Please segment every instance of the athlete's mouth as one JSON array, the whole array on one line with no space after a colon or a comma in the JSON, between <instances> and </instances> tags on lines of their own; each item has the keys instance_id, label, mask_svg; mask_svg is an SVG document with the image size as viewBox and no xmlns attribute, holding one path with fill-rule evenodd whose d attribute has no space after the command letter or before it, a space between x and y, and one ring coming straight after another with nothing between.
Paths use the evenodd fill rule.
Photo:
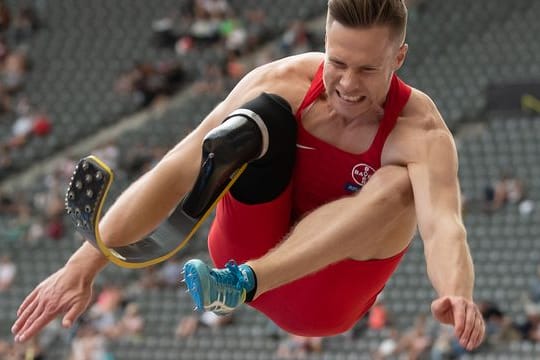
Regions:
<instances>
[{"instance_id":1,"label":"athlete's mouth","mask_svg":"<svg viewBox=\"0 0 540 360\"><path fill-rule=\"evenodd\" d=\"M366 99L366 96L359 95L355 96L346 95L341 93L340 91L336 89L336 94L337 92L338 97L346 102L351 103L357 103L361 102Z\"/></svg>"}]
</instances>

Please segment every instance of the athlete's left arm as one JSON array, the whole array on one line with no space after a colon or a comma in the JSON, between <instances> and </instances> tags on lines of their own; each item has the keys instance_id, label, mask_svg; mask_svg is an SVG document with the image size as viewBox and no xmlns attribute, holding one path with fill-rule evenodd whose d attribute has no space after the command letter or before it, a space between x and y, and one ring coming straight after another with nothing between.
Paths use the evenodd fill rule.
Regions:
<instances>
[{"instance_id":1,"label":"athlete's left arm","mask_svg":"<svg viewBox=\"0 0 540 360\"><path fill-rule=\"evenodd\" d=\"M433 315L440 321L454 326L456 335L463 346L470 350L477 347L483 339L485 326L480 312L473 300L474 276L473 264L466 239L466 231L462 221L460 193L458 177L458 161L457 152L452 135L445 126L434 104L430 108L426 129L422 129L417 146L417 159L407 165L413 189L417 217L420 234L424 242L425 255L428 275L439 296L432 304Z\"/></svg>"}]
</instances>

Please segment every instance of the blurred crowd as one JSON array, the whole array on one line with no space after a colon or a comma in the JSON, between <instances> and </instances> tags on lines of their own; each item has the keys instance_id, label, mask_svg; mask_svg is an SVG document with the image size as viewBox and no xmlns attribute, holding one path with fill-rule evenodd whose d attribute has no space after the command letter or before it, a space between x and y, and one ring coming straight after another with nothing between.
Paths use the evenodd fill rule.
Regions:
<instances>
[{"instance_id":1,"label":"blurred crowd","mask_svg":"<svg viewBox=\"0 0 540 360\"><path fill-rule=\"evenodd\" d=\"M262 9L250 9L241 14L237 13L226 0L195 0L187 7L170 11L166 17L156 19L152 26L153 46L169 50L174 54L169 61L139 61L119 75L114 87L117 92L129 96L142 108L159 104L189 84L195 92L221 94L253 67L277 58L313 50L316 45L315 37L302 20L295 21L269 46L257 53L255 59L245 60L250 54L271 39L270 26ZM127 284L105 284L97 290L95 300L67 338L71 345L71 360L96 359L114 360L109 344L115 341L139 342L145 335L146 321L137 301L137 294L150 289L177 289L182 263L177 257L162 264L146 269L135 282ZM9 136L0 136L0 179L2 170L10 166L10 153L24 146L30 137L48 135L52 130L52 123L45 110L24 96L25 79L34 59L29 59L27 42L44 24L45 20L33 7L21 7L15 14L0 0L0 112L15 114ZM64 192L77 159L66 157L29 192L22 194L0 192L1 241L31 248L44 241L67 241L68 226L64 212ZM409 359L456 359L467 352L456 341L452 329L435 323L428 314L419 314L415 322L405 329L399 328L382 295L364 320L344 336L351 341L359 340L367 330L378 334L382 341L371 353L372 359L388 359L398 357ZM540 342L540 263L537 276L523 292L523 319L514 319L508 316L504 308L489 299L481 303L488 330L485 348L495 347L516 340ZM120 178L132 181L151 168L165 153L167 147L138 143L124 153L115 142L100 145L94 153L120 173ZM509 204L518 204L520 214L529 215L534 209L534 203L529 199L525 182L504 172L500 177L487 185L483 197L483 209L489 214ZM323 352L328 339L302 337L278 331L270 325L269 336L276 340L276 356L285 359L305 358L311 353ZM58 323L53 323L40 338L27 345L17 345L7 341L0 341L0 359L40 359L45 357L48 345L63 333ZM178 339L197 335L202 326L217 332L223 327L234 325L236 314L220 318L211 313L193 314L181 318L171 336ZM0 258L0 294L11 291L19 270L12 256L3 253ZM186 71L182 59L202 48L214 48L219 55L208 61L201 61L199 72L195 76ZM425 1L416 0L418 7Z\"/></svg>"},{"instance_id":2,"label":"blurred crowd","mask_svg":"<svg viewBox=\"0 0 540 360\"><path fill-rule=\"evenodd\" d=\"M12 152L18 151L25 146L31 137L45 137L52 131L52 122L47 113L39 104L31 104L25 93L27 74L32 70L32 60L29 55L30 49L30 40L44 25L45 19L39 13L39 9L29 4L22 4L14 12L1 0L0 5L0 126L11 130L0 135L0 178L4 178L3 174L13 166ZM8 124L1 124L8 121Z\"/></svg>"}]
</instances>

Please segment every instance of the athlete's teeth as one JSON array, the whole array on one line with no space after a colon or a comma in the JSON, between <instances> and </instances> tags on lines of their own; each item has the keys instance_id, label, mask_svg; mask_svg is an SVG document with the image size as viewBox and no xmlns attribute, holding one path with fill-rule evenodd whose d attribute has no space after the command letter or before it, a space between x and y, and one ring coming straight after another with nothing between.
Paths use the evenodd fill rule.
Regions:
<instances>
[{"instance_id":1,"label":"athlete's teeth","mask_svg":"<svg viewBox=\"0 0 540 360\"><path fill-rule=\"evenodd\" d=\"M342 95L342 98L348 101L355 102L359 100L360 100L360 96L356 97L351 97Z\"/></svg>"}]
</instances>

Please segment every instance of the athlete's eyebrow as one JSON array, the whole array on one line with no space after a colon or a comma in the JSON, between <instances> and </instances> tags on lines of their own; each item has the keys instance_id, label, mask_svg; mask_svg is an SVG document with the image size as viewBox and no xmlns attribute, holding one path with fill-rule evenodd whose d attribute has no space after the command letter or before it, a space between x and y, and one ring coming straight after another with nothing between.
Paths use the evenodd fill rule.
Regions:
<instances>
[{"instance_id":1,"label":"athlete's eyebrow","mask_svg":"<svg viewBox=\"0 0 540 360\"><path fill-rule=\"evenodd\" d=\"M362 70L375 70L379 68L380 68L381 65L379 64L362 64L364 65L354 66L355 67ZM341 65L343 65L350 66L350 65L343 61L332 56L328 56L328 60L331 62Z\"/></svg>"},{"instance_id":2,"label":"athlete's eyebrow","mask_svg":"<svg viewBox=\"0 0 540 360\"><path fill-rule=\"evenodd\" d=\"M329 61L340 64L346 65L346 63L341 60L336 58L332 56L329 56L328 59Z\"/></svg>"}]
</instances>

